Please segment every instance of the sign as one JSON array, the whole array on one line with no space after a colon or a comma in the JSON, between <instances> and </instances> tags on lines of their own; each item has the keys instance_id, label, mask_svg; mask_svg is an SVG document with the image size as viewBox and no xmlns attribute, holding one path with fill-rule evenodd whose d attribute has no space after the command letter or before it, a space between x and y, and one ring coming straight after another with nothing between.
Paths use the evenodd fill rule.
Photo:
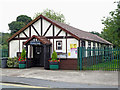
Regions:
<instances>
[{"instance_id":1,"label":"sign","mask_svg":"<svg viewBox=\"0 0 120 90\"><path fill-rule=\"evenodd\" d=\"M30 45L41 45L41 42L39 41L30 41Z\"/></svg>"}]
</instances>

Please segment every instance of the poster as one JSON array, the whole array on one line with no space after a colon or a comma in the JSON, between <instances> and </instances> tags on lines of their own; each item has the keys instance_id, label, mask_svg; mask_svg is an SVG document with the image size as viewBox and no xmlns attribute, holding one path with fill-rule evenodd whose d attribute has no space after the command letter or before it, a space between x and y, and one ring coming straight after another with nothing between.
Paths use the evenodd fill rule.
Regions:
<instances>
[{"instance_id":1,"label":"poster","mask_svg":"<svg viewBox=\"0 0 120 90\"><path fill-rule=\"evenodd\" d=\"M77 44L70 44L70 49L77 48Z\"/></svg>"}]
</instances>

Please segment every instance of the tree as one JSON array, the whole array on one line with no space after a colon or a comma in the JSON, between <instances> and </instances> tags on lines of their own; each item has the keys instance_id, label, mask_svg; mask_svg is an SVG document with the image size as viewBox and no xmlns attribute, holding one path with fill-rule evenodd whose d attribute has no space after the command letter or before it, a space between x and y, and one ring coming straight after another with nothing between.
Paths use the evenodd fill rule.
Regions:
<instances>
[{"instance_id":1,"label":"tree","mask_svg":"<svg viewBox=\"0 0 120 90\"><path fill-rule=\"evenodd\" d=\"M27 24L31 21L32 21L31 17L29 17L26 15L21 15L17 17L16 20L17 21L12 21L12 22L8 24L10 31L11 29L11 34L14 34L15 33Z\"/></svg>"},{"instance_id":2,"label":"tree","mask_svg":"<svg viewBox=\"0 0 120 90\"><path fill-rule=\"evenodd\" d=\"M31 17L29 17L25 15L21 15L17 17L16 21L18 22L22 22L26 25L27 24L31 21L32 21Z\"/></svg>"},{"instance_id":3,"label":"tree","mask_svg":"<svg viewBox=\"0 0 120 90\"><path fill-rule=\"evenodd\" d=\"M93 31L90 32L90 33L100 36L100 33Z\"/></svg>"},{"instance_id":4,"label":"tree","mask_svg":"<svg viewBox=\"0 0 120 90\"><path fill-rule=\"evenodd\" d=\"M16 21L13 21L9 24L8 24L10 31L11 29L11 34L14 34L15 33L23 27L25 26L25 23Z\"/></svg>"},{"instance_id":5,"label":"tree","mask_svg":"<svg viewBox=\"0 0 120 90\"><path fill-rule=\"evenodd\" d=\"M105 18L104 16L104 19L102 21L102 25L103 23L105 27L104 28L102 32L101 31L101 36L105 39L109 41L115 45L115 46L119 46L120 48L120 1L114 3L117 3L117 9L115 9L115 10L110 12L110 14L109 12L110 16Z\"/></svg>"},{"instance_id":6,"label":"tree","mask_svg":"<svg viewBox=\"0 0 120 90\"><path fill-rule=\"evenodd\" d=\"M65 23L65 18L63 14L56 12L52 10L47 9L45 10L44 11L40 13L36 13L34 17L32 18L34 19L40 15L42 14L42 15L46 17L60 22Z\"/></svg>"}]
</instances>

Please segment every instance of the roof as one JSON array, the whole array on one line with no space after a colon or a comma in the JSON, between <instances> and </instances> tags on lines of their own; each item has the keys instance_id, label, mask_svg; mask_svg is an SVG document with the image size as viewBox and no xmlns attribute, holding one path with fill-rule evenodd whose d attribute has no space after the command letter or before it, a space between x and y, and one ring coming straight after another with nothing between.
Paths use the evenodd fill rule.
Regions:
<instances>
[{"instance_id":1,"label":"roof","mask_svg":"<svg viewBox=\"0 0 120 90\"><path fill-rule=\"evenodd\" d=\"M17 32L11 37L7 40L9 41L19 34L19 33L23 31L32 24L34 23L41 18L43 18L54 25L66 32L73 36L74 37L79 40L81 39L86 40L94 41L106 44L111 44L111 43L96 35L82 30L76 28L66 24L62 23L59 22L45 17L46 16L41 15L39 16L29 23L24 27Z\"/></svg>"},{"instance_id":2,"label":"roof","mask_svg":"<svg viewBox=\"0 0 120 90\"><path fill-rule=\"evenodd\" d=\"M33 35L32 37L27 40L24 44L25 45L26 44L34 38L38 39L41 43L48 45L52 44L48 39L43 36L39 36Z\"/></svg>"}]
</instances>

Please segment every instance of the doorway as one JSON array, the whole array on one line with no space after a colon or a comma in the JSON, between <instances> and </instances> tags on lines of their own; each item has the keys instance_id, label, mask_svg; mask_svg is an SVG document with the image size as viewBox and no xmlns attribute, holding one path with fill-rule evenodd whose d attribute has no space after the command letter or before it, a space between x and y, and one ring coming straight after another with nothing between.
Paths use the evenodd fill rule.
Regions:
<instances>
[{"instance_id":1,"label":"doorway","mask_svg":"<svg viewBox=\"0 0 120 90\"><path fill-rule=\"evenodd\" d=\"M37 45L39 46L33 46L33 66L36 67L43 67L44 65L44 57L43 59L44 55L44 47L41 45Z\"/></svg>"}]
</instances>

